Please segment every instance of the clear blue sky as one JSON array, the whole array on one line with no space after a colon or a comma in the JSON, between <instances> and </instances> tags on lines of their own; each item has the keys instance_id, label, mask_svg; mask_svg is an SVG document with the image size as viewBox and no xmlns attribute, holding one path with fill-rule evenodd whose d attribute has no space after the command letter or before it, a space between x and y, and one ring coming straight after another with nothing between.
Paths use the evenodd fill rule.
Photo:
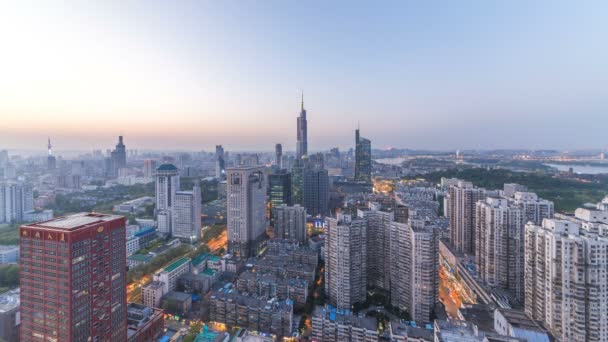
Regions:
<instances>
[{"instance_id":1,"label":"clear blue sky","mask_svg":"<svg viewBox=\"0 0 608 342\"><path fill-rule=\"evenodd\" d=\"M295 147L295 123L299 108L300 89L304 89L309 118L309 138L311 150L352 146L357 122L374 147L402 147L435 149L498 148L608 148L608 1L238 1L190 1L86 2L62 8L48 2L0 4L0 39L4 42L0 62L0 147L43 148L50 134L57 149L111 147L119 133L125 134L128 147L206 149L220 143L229 149L256 148L269 150L279 141L289 150Z\"/></svg>"}]
</instances>

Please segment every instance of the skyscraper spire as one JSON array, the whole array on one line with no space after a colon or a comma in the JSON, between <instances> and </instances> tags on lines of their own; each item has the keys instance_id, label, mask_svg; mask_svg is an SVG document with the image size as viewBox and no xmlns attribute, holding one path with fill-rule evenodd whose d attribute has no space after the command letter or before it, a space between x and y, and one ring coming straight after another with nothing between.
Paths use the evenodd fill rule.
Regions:
<instances>
[{"instance_id":1,"label":"skyscraper spire","mask_svg":"<svg viewBox=\"0 0 608 342\"><path fill-rule=\"evenodd\" d=\"M302 89L301 98L301 109L303 112L304 108L304 104L303 95L303 91Z\"/></svg>"}]
</instances>

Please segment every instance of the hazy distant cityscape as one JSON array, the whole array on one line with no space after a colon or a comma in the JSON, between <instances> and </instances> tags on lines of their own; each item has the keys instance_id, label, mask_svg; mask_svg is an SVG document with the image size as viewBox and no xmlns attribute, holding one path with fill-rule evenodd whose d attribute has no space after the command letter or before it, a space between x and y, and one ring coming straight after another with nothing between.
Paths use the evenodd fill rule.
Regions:
<instances>
[{"instance_id":1,"label":"hazy distant cityscape","mask_svg":"<svg viewBox=\"0 0 608 342\"><path fill-rule=\"evenodd\" d=\"M607 2L556 2L303 2L270 0L262 2L161 1L147 2L0 3L0 35L4 46L0 64L0 342L272 342L277 341L340 342L608 342L608 169L606 67Z\"/></svg>"}]
</instances>

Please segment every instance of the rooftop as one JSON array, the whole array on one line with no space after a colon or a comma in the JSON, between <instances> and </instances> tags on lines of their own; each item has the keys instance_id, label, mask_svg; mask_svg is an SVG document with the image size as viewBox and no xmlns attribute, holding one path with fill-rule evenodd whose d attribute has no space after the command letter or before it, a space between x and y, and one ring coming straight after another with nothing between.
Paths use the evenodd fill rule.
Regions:
<instances>
[{"instance_id":1,"label":"rooftop","mask_svg":"<svg viewBox=\"0 0 608 342\"><path fill-rule=\"evenodd\" d=\"M160 171L176 171L178 170L176 166L172 164L166 163L161 165L155 170Z\"/></svg>"},{"instance_id":2,"label":"rooftop","mask_svg":"<svg viewBox=\"0 0 608 342\"><path fill-rule=\"evenodd\" d=\"M102 224L106 222L124 218L123 216L97 213L87 213L84 212L56 218L50 220L36 223L29 225L25 225L25 227L36 228L46 228L68 230L74 230L78 228L86 227L97 224Z\"/></svg>"},{"instance_id":3,"label":"rooftop","mask_svg":"<svg viewBox=\"0 0 608 342\"><path fill-rule=\"evenodd\" d=\"M138 254L134 254L126 258L128 259L136 261L141 261L146 262L152 259L152 256L150 255Z\"/></svg>"},{"instance_id":4,"label":"rooftop","mask_svg":"<svg viewBox=\"0 0 608 342\"><path fill-rule=\"evenodd\" d=\"M20 290L21 289L17 288L0 294L0 313L4 313L20 306Z\"/></svg>"},{"instance_id":5,"label":"rooftop","mask_svg":"<svg viewBox=\"0 0 608 342\"><path fill-rule=\"evenodd\" d=\"M190 262L190 259L188 258L182 258L174 262L165 268L164 271L168 272L172 272L173 271L182 265L188 262Z\"/></svg>"},{"instance_id":6,"label":"rooftop","mask_svg":"<svg viewBox=\"0 0 608 342\"><path fill-rule=\"evenodd\" d=\"M174 291L169 291L164 297L165 299L181 301L186 301L192 297L193 296L187 293Z\"/></svg>"}]
</instances>

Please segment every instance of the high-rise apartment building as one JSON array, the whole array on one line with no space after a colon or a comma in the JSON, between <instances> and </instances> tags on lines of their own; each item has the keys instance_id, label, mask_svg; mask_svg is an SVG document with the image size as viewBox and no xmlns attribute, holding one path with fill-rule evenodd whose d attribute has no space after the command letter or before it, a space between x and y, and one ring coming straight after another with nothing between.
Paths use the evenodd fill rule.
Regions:
<instances>
[{"instance_id":1,"label":"high-rise apartment building","mask_svg":"<svg viewBox=\"0 0 608 342\"><path fill-rule=\"evenodd\" d=\"M22 226L20 230L20 245L21 249L20 268L21 309L21 341L126 341L127 337L125 218L120 216L91 213L80 213L51 220Z\"/></svg>"},{"instance_id":2,"label":"high-rise apartment building","mask_svg":"<svg viewBox=\"0 0 608 342\"><path fill-rule=\"evenodd\" d=\"M8 181L6 182L0 182L0 223L5 223L20 222L24 220L24 213L33 210L33 191L31 186L25 183L19 182Z\"/></svg>"},{"instance_id":3,"label":"high-rise apartment building","mask_svg":"<svg viewBox=\"0 0 608 342\"><path fill-rule=\"evenodd\" d=\"M280 170L282 167L282 158L283 154L282 149L282 145L279 143L275 145L275 164Z\"/></svg>"},{"instance_id":4,"label":"high-rise apartment building","mask_svg":"<svg viewBox=\"0 0 608 342\"><path fill-rule=\"evenodd\" d=\"M180 181L179 172L176 166L172 164L161 164L156 170L156 211L158 232L168 235L172 235L172 226L171 209L173 205L173 199L176 192L180 190Z\"/></svg>"},{"instance_id":5,"label":"high-rise apartment building","mask_svg":"<svg viewBox=\"0 0 608 342\"><path fill-rule=\"evenodd\" d=\"M125 168L127 164L126 157L126 148L123 142L123 136L119 136L119 141L114 149L111 153L111 160L113 176L117 176L119 168Z\"/></svg>"},{"instance_id":6,"label":"high-rise apartment building","mask_svg":"<svg viewBox=\"0 0 608 342\"><path fill-rule=\"evenodd\" d=\"M526 224L525 247L525 308L527 315L542 323L558 340L578 342L589 341L608 341L608 317L605 312L608 305L608 240L607 236L608 224L607 214L597 215L587 209L577 209L576 218L568 217L561 219L544 219L541 225Z\"/></svg>"},{"instance_id":7,"label":"high-rise apartment building","mask_svg":"<svg viewBox=\"0 0 608 342\"><path fill-rule=\"evenodd\" d=\"M351 216L339 214L337 218L326 218L327 232L325 239L325 292L331 305L340 309L350 309L354 303L361 302L366 299L366 288L367 282L366 263L367 239L366 235L367 225L365 220L361 219L351 220Z\"/></svg>"},{"instance_id":8,"label":"high-rise apartment building","mask_svg":"<svg viewBox=\"0 0 608 342\"><path fill-rule=\"evenodd\" d=\"M172 236L183 240L192 242L200 239L201 235L201 207L202 205L201 190L200 184L196 181L192 191L176 191L174 195L171 211L172 229Z\"/></svg>"},{"instance_id":9,"label":"high-rise apartment building","mask_svg":"<svg viewBox=\"0 0 608 342\"><path fill-rule=\"evenodd\" d=\"M477 273L484 282L491 286L497 286L510 290L520 302L524 303L524 283L525 225L528 221L539 225L544 218L553 218L553 202L538 198L535 193L516 191L526 189L516 184L505 184L504 197L488 197L483 201L477 202L476 207L475 238L475 259L477 267ZM515 192L507 191L509 188Z\"/></svg>"},{"instance_id":10,"label":"high-rise apartment building","mask_svg":"<svg viewBox=\"0 0 608 342\"><path fill-rule=\"evenodd\" d=\"M391 267L390 275L391 279L391 304L400 309L409 312L413 320L420 322L429 322L435 304L437 300L438 286L438 241L442 235L441 228L431 223L427 223L416 226L392 221L390 229L391 237L390 241Z\"/></svg>"},{"instance_id":11,"label":"high-rise apartment building","mask_svg":"<svg viewBox=\"0 0 608 342\"><path fill-rule=\"evenodd\" d=\"M324 169L312 168L308 168L304 170L304 183L303 181L304 189L303 198L304 206L307 210L307 213L313 216L321 215L322 216L328 215L329 211L329 180L328 171Z\"/></svg>"},{"instance_id":12,"label":"high-rise apartment building","mask_svg":"<svg viewBox=\"0 0 608 342\"><path fill-rule=\"evenodd\" d=\"M360 136L359 129L355 130L355 141L356 145L355 154L355 181L362 182L371 182L372 165L371 158L371 141L367 139Z\"/></svg>"},{"instance_id":13,"label":"high-rise apartment building","mask_svg":"<svg viewBox=\"0 0 608 342\"><path fill-rule=\"evenodd\" d=\"M266 218L266 181L263 167L247 166L228 168L227 189L227 222L228 244L229 252L242 257L256 256L259 248L259 244L264 238L267 225Z\"/></svg>"},{"instance_id":14,"label":"high-rise apartment building","mask_svg":"<svg viewBox=\"0 0 608 342\"><path fill-rule=\"evenodd\" d=\"M303 93L302 95L301 110L300 115L297 119L297 137L296 156L296 160L299 161L303 157L308 155L307 132L307 120L306 116L307 112L304 108Z\"/></svg>"},{"instance_id":15,"label":"high-rise apartment building","mask_svg":"<svg viewBox=\"0 0 608 342\"><path fill-rule=\"evenodd\" d=\"M449 186L448 201L448 209L450 221L450 225L451 243L457 252L470 254L474 254L475 250L475 236L474 238L475 226L476 203L485 198L486 194L485 189L477 188L470 182L462 181L458 181L458 184Z\"/></svg>"},{"instance_id":16,"label":"high-rise apartment building","mask_svg":"<svg viewBox=\"0 0 608 342\"><path fill-rule=\"evenodd\" d=\"M274 233L276 238L285 239L296 240L300 242L305 242L307 238L306 225L306 209L298 205L289 206L283 204L273 209L274 225Z\"/></svg>"},{"instance_id":17,"label":"high-rise apartment building","mask_svg":"<svg viewBox=\"0 0 608 342\"><path fill-rule=\"evenodd\" d=\"M304 175L306 168L302 165L302 161L296 160L295 163L291 169L291 192L292 204L298 204L304 206Z\"/></svg>"},{"instance_id":18,"label":"high-rise apartment building","mask_svg":"<svg viewBox=\"0 0 608 342\"><path fill-rule=\"evenodd\" d=\"M367 221L367 262L367 283L368 287L382 289L389 291L390 287L391 261L392 257L390 253L390 229L394 216L393 211L383 211L381 205L376 203L370 203L369 210L361 211L358 215Z\"/></svg>"},{"instance_id":19,"label":"high-rise apartment building","mask_svg":"<svg viewBox=\"0 0 608 342\"><path fill-rule=\"evenodd\" d=\"M150 159L145 159L144 162L143 171L144 177L148 178L152 178L155 176L155 172L157 167L156 164L156 160Z\"/></svg>"}]
</instances>

